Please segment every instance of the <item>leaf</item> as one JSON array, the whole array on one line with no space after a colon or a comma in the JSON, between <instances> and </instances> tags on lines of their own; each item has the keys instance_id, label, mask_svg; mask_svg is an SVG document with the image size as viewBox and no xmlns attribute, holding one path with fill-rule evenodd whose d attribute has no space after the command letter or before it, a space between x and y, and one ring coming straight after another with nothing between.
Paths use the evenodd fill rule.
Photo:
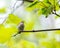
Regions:
<instances>
[{"instance_id":1,"label":"leaf","mask_svg":"<svg viewBox=\"0 0 60 48\"><path fill-rule=\"evenodd\" d=\"M49 2L53 5L57 3L57 0L49 0Z\"/></svg>"},{"instance_id":2,"label":"leaf","mask_svg":"<svg viewBox=\"0 0 60 48\"><path fill-rule=\"evenodd\" d=\"M41 47L48 48L56 48L56 41L53 37L53 39L45 39L47 38L40 40L40 47L43 48ZM53 42L53 43L52 44L52 42Z\"/></svg>"},{"instance_id":3,"label":"leaf","mask_svg":"<svg viewBox=\"0 0 60 48\"><path fill-rule=\"evenodd\" d=\"M58 3L56 6L56 10L57 12L60 8Z\"/></svg>"},{"instance_id":4,"label":"leaf","mask_svg":"<svg viewBox=\"0 0 60 48\"><path fill-rule=\"evenodd\" d=\"M57 16L55 16L55 19L60 18Z\"/></svg>"},{"instance_id":5,"label":"leaf","mask_svg":"<svg viewBox=\"0 0 60 48\"><path fill-rule=\"evenodd\" d=\"M36 48L36 45L33 43L26 40L21 39L17 44L13 39L11 40L9 40L6 44L8 47L13 48L22 48L20 47L25 48Z\"/></svg>"},{"instance_id":6,"label":"leaf","mask_svg":"<svg viewBox=\"0 0 60 48\"><path fill-rule=\"evenodd\" d=\"M34 22L32 21L25 24L25 30L32 30L33 26L34 26Z\"/></svg>"},{"instance_id":7,"label":"leaf","mask_svg":"<svg viewBox=\"0 0 60 48\"><path fill-rule=\"evenodd\" d=\"M17 16L13 14L10 14L6 22L7 23L13 23L17 25L20 23L21 19Z\"/></svg>"},{"instance_id":8,"label":"leaf","mask_svg":"<svg viewBox=\"0 0 60 48\"><path fill-rule=\"evenodd\" d=\"M31 7L28 6L26 9L28 11L32 11L36 9L39 9L44 7L42 3L41 2L37 2L37 4L36 4Z\"/></svg>"},{"instance_id":9,"label":"leaf","mask_svg":"<svg viewBox=\"0 0 60 48\"><path fill-rule=\"evenodd\" d=\"M30 5L27 7L31 7L37 4L38 3L40 2L36 1L34 2Z\"/></svg>"},{"instance_id":10,"label":"leaf","mask_svg":"<svg viewBox=\"0 0 60 48\"><path fill-rule=\"evenodd\" d=\"M57 34L60 34L60 31L59 30L54 32Z\"/></svg>"},{"instance_id":11,"label":"leaf","mask_svg":"<svg viewBox=\"0 0 60 48\"><path fill-rule=\"evenodd\" d=\"M1 10L0 8L0 13L6 13L6 8L2 8Z\"/></svg>"},{"instance_id":12,"label":"leaf","mask_svg":"<svg viewBox=\"0 0 60 48\"><path fill-rule=\"evenodd\" d=\"M48 37L47 36L46 33L39 32L41 33L36 33L35 36L37 39L44 38Z\"/></svg>"},{"instance_id":13,"label":"leaf","mask_svg":"<svg viewBox=\"0 0 60 48\"><path fill-rule=\"evenodd\" d=\"M56 42L55 45L56 43L56 48L60 48L60 42Z\"/></svg>"},{"instance_id":14,"label":"leaf","mask_svg":"<svg viewBox=\"0 0 60 48\"><path fill-rule=\"evenodd\" d=\"M12 14L10 14L5 24L1 26L0 31L0 43L3 43L10 39L13 34L17 32L18 32L17 25L20 23L21 19L16 16Z\"/></svg>"},{"instance_id":15,"label":"leaf","mask_svg":"<svg viewBox=\"0 0 60 48\"><path fill-rule=\"evenodd\" d=\"M52 6L50 6L46 8L42 8L42 14L44 14L47 18L49 14L51 14L52 9L53 11Z\"/></svg>"},{"instance_id":16,"label":"leaf","mask_svg":"<svg viewBox=\"0 0 60 48\"><path fill-rule=\"evenodd\" d=\"M24 40L21 40L20 43L21 47L24 48L35 48L36 47L34 43Z\"/></svg>"},{"instance_id":17,"label":"leaf","mask_svg":"<svg viewBox=\"0 0 60 48\"><path fill-rule=\"evenodd\" d=\"M0 32L0 43L3 43L10 39L13 34L17 32L17 28L14 26L10 24L9 25L8 23L9 27L5 27L8 25L6 23L6 25L1 27Z\"/></svg>"}]
</instances>

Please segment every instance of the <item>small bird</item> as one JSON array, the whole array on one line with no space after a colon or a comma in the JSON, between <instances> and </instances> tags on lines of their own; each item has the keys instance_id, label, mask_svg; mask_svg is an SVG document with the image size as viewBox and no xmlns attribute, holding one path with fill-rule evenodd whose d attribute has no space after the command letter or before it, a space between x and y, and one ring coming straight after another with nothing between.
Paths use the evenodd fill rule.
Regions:
<instances>
[{"instance_id":1,"label":"small bird","mask_svg":"<svg viewBox=\"0 0 60 48\"><path fill-rule=\"evenodd\" d=\"M21 33L21 31L24 31L24 21L21 21L19 25L18 26L18 30L17 34L14 35L15 37L16 35Z\"/></svg>"},{"instance_id":2,"label":"small bird","mask_svg":"<svg viewBox=\"0 0 60 48\"><path fill-rule=\"evenodd\" d=\"M23 31L24 29L24 21L21 21L18 27L19 33L22 33L19 31Z\"/></svg>"}]
</instances>

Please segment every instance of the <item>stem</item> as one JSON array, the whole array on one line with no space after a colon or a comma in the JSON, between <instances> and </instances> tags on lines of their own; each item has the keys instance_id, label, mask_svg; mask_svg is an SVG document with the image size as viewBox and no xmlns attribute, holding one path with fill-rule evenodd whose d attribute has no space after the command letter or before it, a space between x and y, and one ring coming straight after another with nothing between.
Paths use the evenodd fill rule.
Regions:
<instances>
[{"instance_id":1,"label":"stem","mask_svg":"<svg viewBox=\"0 0 60 48\"><path fill-rule=\"evenodd\" d=\"M51 31L60 30L60 28L56 29L50 29L38 30L33 30L29 31L31 30L25 31L19 31L22 32L38 32L47 31Z\"/></svg>"},{"instance_id":2,"label":"stem","mask_svg":"<svg viewBox=\"0 0 60 48\"><path fill-rule=\"evenodd\" d=\"M40 1L43 5L43 6L47 8L47 6L41 1Z\"/></svg>"},{"instance_id":3,"label":"stem","mask_svg":"<svg viewBox=\"0 0 60 48\"><path fill-rule=\"evenodd\" d=\"M22 0L25 1L30 2L34 2L34 0Z\"/></svg>"},{"instance_id":4,"label":"stem","mask_svg":"<svg viewBox=\"0 0 60 48\"><path fill-rule=\"evenodd\" d=\"M56 14L56 11L55 0L54 1L54 10Z\"/></svg>"},{"instance_id":5,"label":"stem","mask_svg":"<svg viewBox=\"0 0 60 48\"><path fill-rule=\"evenodd\" d=\"M22 33L20 32L42 32L49 31L53 31L60 30L60 28L56 28L58 29L50 29L38 30L30 30L24 31L20 31L11 37L13 37L17 35Z\"/></svg>"}]
</instances>

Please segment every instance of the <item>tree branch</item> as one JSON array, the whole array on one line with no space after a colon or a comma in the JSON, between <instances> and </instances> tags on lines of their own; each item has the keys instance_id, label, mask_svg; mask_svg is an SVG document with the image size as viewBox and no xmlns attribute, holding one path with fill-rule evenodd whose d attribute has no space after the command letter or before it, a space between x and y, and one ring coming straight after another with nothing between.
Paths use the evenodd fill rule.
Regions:
<instances>
[{"instance_id":1,"label":"tree branch","mask_svg":"<svg viewBox=\"0 0 60 48\"><path fill-rule=\"evenodd\" d=\"M22 0L25 1L30 2L34 2L34 0Z\"/></svg>"},{"instance_id":2,"label":"tree branch","mask_svg":"<svg viewBox=\"0 0 60 48\"><path fill-rule=\"evenodd\" d=\"M54 1L54 10L56 14L56 11L55 0Z\"/></svg>"},{"instance_id":3,"label":"tree branch","mask_svg":"<svg viewBox=\"0 0 60 48\"><path fill-rule=\"evenodd\" d=\"M38 32L47 31L51 31L60 30L60 28L56 29L50 29L38 30L33 30L29 31L31 30L23 31L19 31L22 32Z\"/></svg>"},{"instance_id":4,"label":"tree branch","mask_svg":"<svg viewBox=\"0 0 60 48\"><path fill-rule=\"evenodd\" d=\"M53 31L60 30L60 28L56 28L58 29L50 29L38 30L30 30L24 31L20 31L11 37L14 37L19 34L23 32L42 32L49 31Z\"/></svg>"},{"instance_id":5,"label":"tree branch","mask_svg":"<svg viewBox=\"0 0 60 48\"><path fill-rule=\"evenodd\" d=\"M56 13L52 12L52 14L54 14L59 17L60 17L60 15L59 15L55 12Z\"/></svg>"}]
</instances>

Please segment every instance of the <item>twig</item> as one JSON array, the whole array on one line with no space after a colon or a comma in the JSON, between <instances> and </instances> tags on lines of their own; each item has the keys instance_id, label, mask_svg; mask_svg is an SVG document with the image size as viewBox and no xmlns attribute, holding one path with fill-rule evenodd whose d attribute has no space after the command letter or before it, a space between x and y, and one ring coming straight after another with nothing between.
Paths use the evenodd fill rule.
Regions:
<instances>
[{"instance_id":1,"label":"twig","mask_svg":"<svg viewBox=\"0 0 60 48\"><path fill-rule=\"evenodd\" d=\"M50 29L38 30L32 30L20 31L11 37L15 37L17 35L22 33L23 32L42 32L49 31L53 31L60 30L60 28L56 28L58 29Z\"/></svg>"},{"instance_id":2,"label":"twig","mask_svg":"<svg viewBox=\"0 0 60 48\"><path fill-rule=\"evenodd\" d=\"M52 14L54 14L59 17L60 17L60 15L59 15L55 12L56 13L52 12Z\"/></svg>"},{"instance_id":3,"label":"twig","mask_svg":"<svg viewBox=\"0 0 60 48\"><path fill-rule=\"evenodd\" d=\"M38 30L33 30L29 31L31 30L23 31L19 31L22 32L38 32L47 31L51 31L60 30L60 28L56 29L50 29Z\"/></svg>"},{"instance_id":4,"label":"twig","mask_svg":"<svg viewBox=\"0 0 60 48\"><path fill-rule=\"evenodd\" d=\"M55 0L54 1L54 10L56 14L56 11Z\"/></svg>"}]
</instances>

